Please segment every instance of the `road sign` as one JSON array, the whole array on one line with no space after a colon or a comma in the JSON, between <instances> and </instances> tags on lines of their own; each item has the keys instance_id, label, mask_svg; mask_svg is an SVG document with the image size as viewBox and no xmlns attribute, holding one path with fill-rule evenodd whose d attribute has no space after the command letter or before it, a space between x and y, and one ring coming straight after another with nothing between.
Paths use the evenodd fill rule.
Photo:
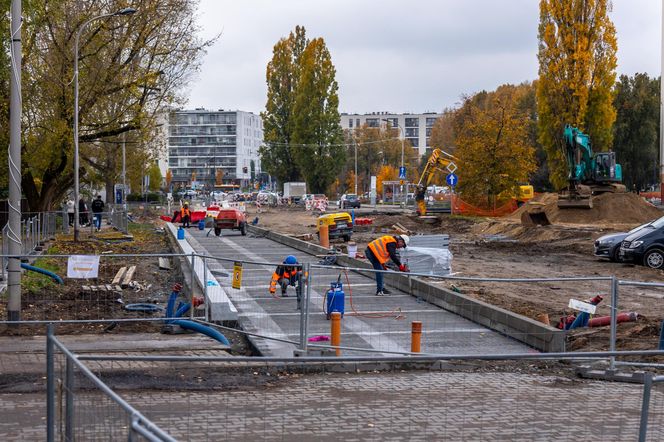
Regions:
<instances>
[{"instance_id":1,"label":"road sign","mask_svg":"<svg viewBox=\"0 0 664 442\"><path fill-rule=\"evenodd\" d=\"M242 278L242 262L234 262L233 273L233 277L231 286L235 289L239 289L241 288Z\"/></svg>"},{"instance_id":2,"label":"road sign","mask_svg":"<svg viewBox=\"0 0 664 442\"><path fill-rule=\"evenodd\" d=\"M449 186L454 187L458 184L458 177L453 173L451 173L446 176L446 181Z\"/></svg>"},{"instance_id":3,"label":"road sign","mask_svg":"<svg viewBox=\"0 0 664 442\"><path fill-rule=\"evenodd\" d=\"M596 305L595 305L577 300L573 299L570 299L568 307L577 310L591 314L595 314L596 309Z\"/></svg>"},{"instance_id":4,"label":"road sign","mask_svg":"<svg viewBox=\"0 0 664 442\"><path fill-rule=\"evenodd\" d=\"M454 162L450 162L446 167L446 168L452 175L457 169L457 167L455 163Z\"/></svg>"},{"instance_id":5,"label":"road sign","mask_svg":"<svg viewBox=\"0 0 664 442\"><path fill-rule=\"evenodd\" d=\"M406 167L403 166L399 168L399 179L406 179Z\"/></svg>"}]
</instances>

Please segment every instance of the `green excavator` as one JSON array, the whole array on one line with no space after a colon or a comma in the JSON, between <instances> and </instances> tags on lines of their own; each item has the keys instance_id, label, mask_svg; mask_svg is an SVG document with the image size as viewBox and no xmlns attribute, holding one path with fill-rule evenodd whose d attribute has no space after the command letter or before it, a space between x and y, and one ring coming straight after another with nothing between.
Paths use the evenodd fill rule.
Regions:
<instances>
[{"instance_id":1,"label":"green excavator","mask_svg":"<svg viewBox=\"0 0 664 442\"><path fill-rule=\"evenodd\" d=\"M568 169L568 186L559 192L558 201L558 208L593 208L593 195L609 192L618 193L624 193L626 189L622 182L622 174L621 165L616 163L615 153L610 151L593 153L591 145L590 137L571 125L566 125L563 132L563 138Z\"/></svg>"},{"instance_id":2,"label":"green excavator","mask_svg":"<svg viewBox=\"0 0 664 442\"><path fill-rule=\"evenodd\" d=\"M593 153L589 136L570 124L564 126L563 135L564 152L568 168L568 186L559 192L557 206L562 209L576 208L591 209L593 205L593 195L609 192L616 193L623 193L627 190L622 183L622 172L621 165L617 164L614 151ZM535 202L528 204L527 209L522 213L521 220L525 226L541 225L549 225L550 221L547 215L545 204Z\"/></svg>"}]
</instances>

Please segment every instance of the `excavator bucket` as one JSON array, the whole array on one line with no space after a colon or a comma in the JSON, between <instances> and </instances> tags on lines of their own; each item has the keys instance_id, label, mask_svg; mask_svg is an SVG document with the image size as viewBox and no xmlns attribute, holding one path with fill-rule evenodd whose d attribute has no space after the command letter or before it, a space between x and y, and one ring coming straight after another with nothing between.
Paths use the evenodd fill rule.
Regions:
<instances>
[{"instance_id":1,"label":"excavator bucket","mask_svg":"<svg viewBox=\"0 0 664 442\"><path fill-rule=\"evenodd\" d=\"M531 201L527 203L524 211L521 215L521 221L522 225L529 227L533 227L539 225L545 226L551 224L551 223L544 209L546 205L542 203L534 202Z\"/></svg>"}]
</instances>

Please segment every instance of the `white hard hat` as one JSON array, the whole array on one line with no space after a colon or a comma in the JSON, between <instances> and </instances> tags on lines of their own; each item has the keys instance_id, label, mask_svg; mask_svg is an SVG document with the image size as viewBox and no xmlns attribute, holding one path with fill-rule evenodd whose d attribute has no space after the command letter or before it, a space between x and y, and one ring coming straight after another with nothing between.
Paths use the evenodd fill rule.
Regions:
<instances>
[{"instance_id":1,"label":"white hard hat","mask_svg":"<svg viewBox=\"0 0 664 442\"><path fill-rule=\"evenodd\" d=\"M407 247L410 241L409 236L405 235L400 235L400 236L404 243L404 246Z\"/></svg>"}]
</instances>

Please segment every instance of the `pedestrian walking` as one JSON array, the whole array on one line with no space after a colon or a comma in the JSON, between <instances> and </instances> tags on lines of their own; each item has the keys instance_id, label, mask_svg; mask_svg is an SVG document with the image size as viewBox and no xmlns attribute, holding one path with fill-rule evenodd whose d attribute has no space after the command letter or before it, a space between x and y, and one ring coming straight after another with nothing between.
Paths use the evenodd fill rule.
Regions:
<instances>
[{"instance_id":1,"label":"pedestrian walking","mask_svg":"<svg viewBox=\"0 0 664 442\"><path fill-rule=\"evenodd\" d=\"M73 226L75 213L75 203L71 197L69 197L66 203L66 207L68 216L68 222L69 226Z\"/></svg>"},{"instance_id":2,"label":"pedestrian walking","mask_svg":"<svg viewBox=\"0 0 664 442\"><path fill-rule=\"evenodd\" d=\"M104 208L104 203L102 199L101 195L97 195L96 199L92 202L91 206L94 218L94 224L97 231L101 231L101 225Z\"/></svg>"},{"instance_id":3,"label":"pedestrian walking","mask_svg":"<svg viewBox=\"0 0 664 442\"><path fill-rule=\"evenodd\" d=\"M79 206L79 224L83 226L87 226L89 223L88 212L88 208L86 203L83 197L81 197L78 202Z\"/></svg>"},{"instance_id":4,"label":"pedestrian walking","mask_svg":"<svg viewBox=\"0 0 664 442\"><path fill-rule=\"evenodd\" d=\"M385 235L369 243L367 248L365 254L375 270L379 270L379 272L375 272L376 276L376 296L383 296L391 292L384 288L382 270L387 270L387 264L390 259L398 267L400 271L405 272L409 271L406 265L401 262L396 252L396 248L406 248L409 242L409 237L406 235Z\"/></svg>"}]
</instances>

